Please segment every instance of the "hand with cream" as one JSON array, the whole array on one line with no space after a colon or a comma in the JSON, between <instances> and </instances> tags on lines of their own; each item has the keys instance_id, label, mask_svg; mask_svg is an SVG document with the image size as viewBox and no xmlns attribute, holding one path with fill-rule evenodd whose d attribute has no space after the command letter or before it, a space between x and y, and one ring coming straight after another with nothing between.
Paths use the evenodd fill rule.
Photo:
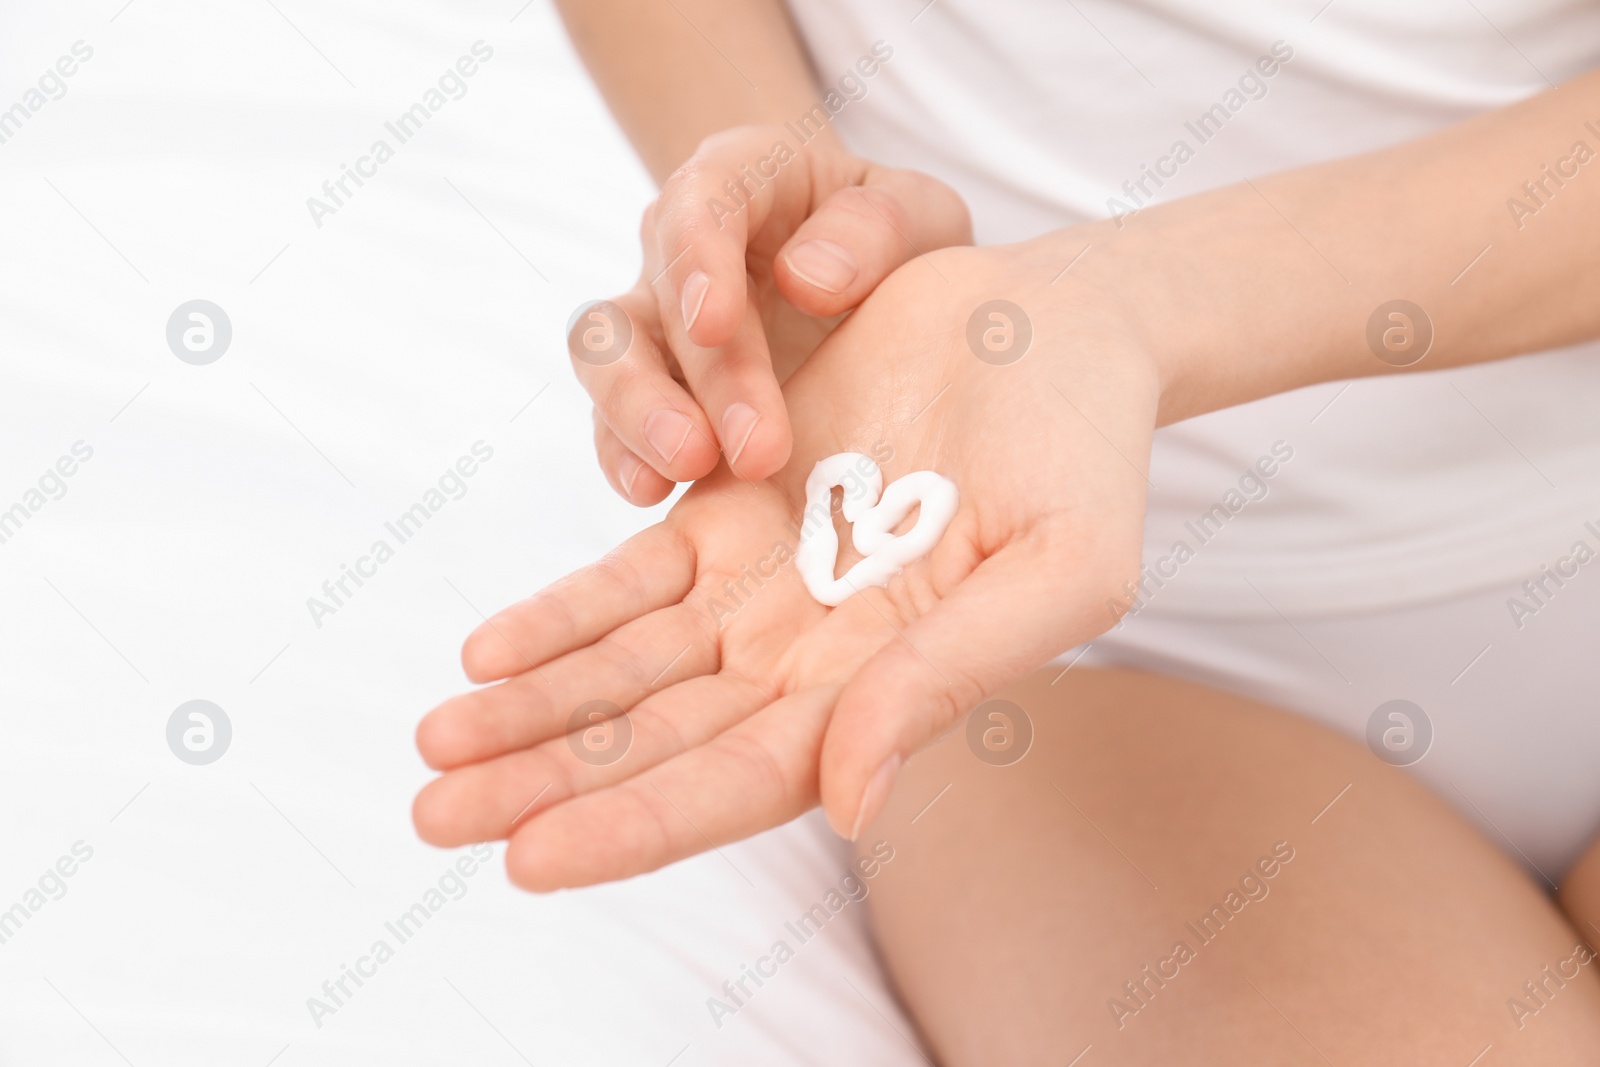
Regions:
<instances>
[{"instance_id":1,"label":"hand with cream","mask_svg":"<svg viewBox=\"0 0 1600 1067\"><path fill-rule=\"evenodd\" d=\"M507 867L517 885L542 890L626 877L781 823L822 802L839 833L854 837L875 817L902 762L999 687L1116 623L1137 574L1147 459L1159 396L1154 367L1114 304L1080 287L1048 286L1061 265L1043 251L1024 280L1003 285L995 250L946 249L895 273L822 343L784 387L795 434L794 457L771 479L747 482L723 467L691 488L664 518L594 565L497 614L468 639L462 656L471 679L498 683L449 700L423 719L417 741L429 765L447 772L418 795L414 816L423 838L442 846L509 836ZM582 707L615 707L624 750L601 762L584 751L572 716ZM988 317L998 293L1031 316L1031 341L1017 342L1019 322Z\"/></svg>"},{"instance_id":2,"label":"hand with cream","mask_svg":"<svg viewBox=\"0 0 1600 1067\"><path fill-rule=\"evenodd\" d=\"M871 457L847 451L819 460L807 478L801 536L795 564L810 595L825 606L837 606L864 588L883 587L907 565L928 555L954 517L960 496L953 482L933 471L918 471L902 476L885 490L881 472ZM835 577L839 541L831 516L831 490L836 487L845 490L840 512L851 525L853 545L864 557L845 574ZM893 531L915 507L919 516L911 529L898 534Z\"/></svg>"}]
</instances>

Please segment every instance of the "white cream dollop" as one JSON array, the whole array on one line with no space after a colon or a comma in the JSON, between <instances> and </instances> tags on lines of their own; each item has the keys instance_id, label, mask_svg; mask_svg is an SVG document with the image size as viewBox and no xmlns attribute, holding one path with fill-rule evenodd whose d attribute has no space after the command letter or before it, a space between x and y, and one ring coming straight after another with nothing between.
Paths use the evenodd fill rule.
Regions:
<instances>
[{"instance_id":1,"label":"white cream dollop","mask_svg":"<svg viewBox=\"0 0 1600 1067\"><path fill-rule=\"evenodd\" d=\"M886 586L895 573L932 551L956 513L959 497L954 482L932 470L911 472L884 487L882 473L876 462L862 453L844 452L817 462L806 481L806 502L795 563L809 593L822 604L836 607L861 588ZM839 543L831 515L831 491L836 485L844 490L843 517L853 524L852 543L864 557L842 576L835 579ZM920 503L921 509L915 526L904 534L894 535L893 530Z\"/></svg>"}]
</instances>

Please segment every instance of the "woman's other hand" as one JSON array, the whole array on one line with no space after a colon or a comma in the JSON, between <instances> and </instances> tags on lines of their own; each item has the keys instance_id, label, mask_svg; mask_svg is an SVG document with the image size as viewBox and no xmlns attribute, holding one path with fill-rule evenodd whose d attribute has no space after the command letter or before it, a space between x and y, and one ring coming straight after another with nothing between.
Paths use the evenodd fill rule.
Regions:
<instances>
[{"instance_id":1,"label":"woman's other hand","mask_svg":"<svg viewBox=\"0 0 1600 1067\"><path fill-rule=\"evenodd\" d=\"M882 167L845 152L826 128L801 141L809 127L793 124L734 128L708 138L664 183L660 195L645 211L641 228L644 268L634 289L577 317L568 340L576 375L596 403L596 449L610 484L626 499L641 506L660 502L677 482L704 477L724 458L737 476L755 482L774 474L789 457L794 440L780 387L843 313L855 307L893 271L930 250L971 242L970 223L965 203L949 186L918 172ZM938 284L936 272L923 266L926 284Z\"/></svg>"}]
</instances>

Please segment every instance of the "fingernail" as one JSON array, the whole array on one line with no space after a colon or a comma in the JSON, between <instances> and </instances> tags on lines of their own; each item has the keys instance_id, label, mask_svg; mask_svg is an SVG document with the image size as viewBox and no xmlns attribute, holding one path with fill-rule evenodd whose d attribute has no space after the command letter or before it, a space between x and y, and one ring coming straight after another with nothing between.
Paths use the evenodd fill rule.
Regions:
<instances>
[{"instance_id":1,"label":"fingernail","mask_svg":"<svg viewBox=\"0 0 1600 1067\"><path fill-rule=\"evenodd\" d=\"M798 246L786 254L785 259L791 270L803 280L814 286L830 293L841 293L856 277L859 267L853 255L843 246L829 240L813 239Z\"/></svg>"},{"instance_id":2,"label":"fingernail","mask_svg":"<svg viewBox=\"0 0 1600 1067\"><path fill-rule=\"evenodd\" d=\"M619 462L618 469L619 480L622 486L624 496L631 502L633 498L633 487L639 476L645 468L645 464L631 453L626 453Z\"/></svg>"},{"instance_id":3,"label":"fingernail","mask_svg":"<svg viewBox=\"0 0 1600 1067\"><path fill-rule=\"evenodd\" d=\"M750 406L742 402L736 402L726 409L722 418L722 431L721 435L724 448L728 450L729 466L734 467L748 442L761 416Z\"/></svg>"},{"instance_id":4,"label":"fingernail","mask_svg":"<svg viewBox=\"0 0 1600 1067\"><path fill-rule=\"evenodd\" d=\"M691 329L698 317L709 289L709 278L703 271L694 271L684 282L681 295L681 308L686 331Z\"/></svg>"},{"instance_id":5,"label":"fingernail","mask_svg":"<svg viewBox=\"0 0 1600 1067\"><path fill-rule=\"evenodd\" d=\"M692 429L692 423L679 412L669 409L663 409L652 413L647 419L644 428L645 438L665 463L671 463L686 441Z\"/></svg>"},{"instance_id":6,"label":"fingernail","mask_svg":"<svg viewBox=\"0 0 1600 1067\"><path fill-rule=\"evenodd\" d=\"M856 841L863 829L874 821L882 810L902 763L901 755L896 754L886 759L870 780L863 794L860 808L849 837L850 841Z\"/></svg>"}]
</instances>

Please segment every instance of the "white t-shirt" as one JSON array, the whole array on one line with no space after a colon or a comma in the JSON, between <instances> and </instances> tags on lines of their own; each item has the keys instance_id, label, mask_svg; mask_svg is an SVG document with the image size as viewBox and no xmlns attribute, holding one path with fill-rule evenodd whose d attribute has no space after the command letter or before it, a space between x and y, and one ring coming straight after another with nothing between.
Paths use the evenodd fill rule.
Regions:
<instances>
[{"instance_id":1,"label":"white t-shirt","mask_svg":"<svg viewBox=\"0 0 1600 1067\"><path fill-rule=\"evenodd\" d=\"M834 120L847 143L870 159L933 173L962 192L972 210L979 244L1011 241L1252 177L1410 140L1480 111L1510 104L1600 64L1600 4L1578 0L1317 0L1220 4L1207 0L1078 1L886 0L791 0L820 81L846 100ZM1192 419L1157 432L1146 534L1146 565L1157 576L1145 609L1162 613L1236 617L1364 611L1534 578L1583 540L1600 550L1600 471L1600 344L1469 368L1319 385ZM893 52L869 78L856 63L879 40ZM1180 165L1171 153L1179 140L1193 151Z\"/></svg>"}]
</instances>

